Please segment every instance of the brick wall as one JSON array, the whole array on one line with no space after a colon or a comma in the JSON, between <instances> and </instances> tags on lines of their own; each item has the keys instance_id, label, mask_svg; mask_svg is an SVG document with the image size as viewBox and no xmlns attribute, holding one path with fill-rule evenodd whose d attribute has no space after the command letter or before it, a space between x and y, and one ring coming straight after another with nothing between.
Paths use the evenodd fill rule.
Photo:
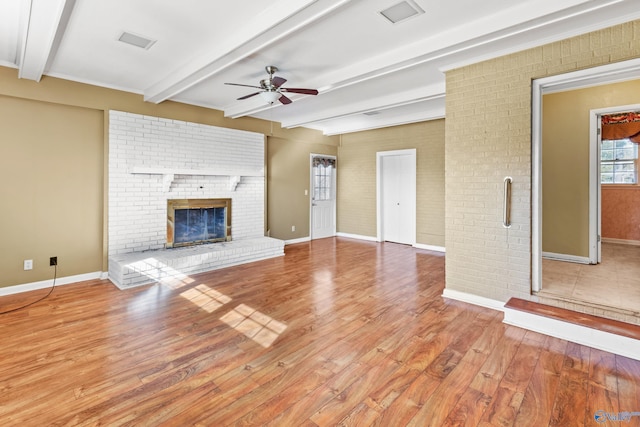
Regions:
<instances>
[{"instance_id":1,"label":"brick wall","mask_svg":"<svg viewBox=\"0 0 640 427\"><path fill-rule=\"evenodd\" d=\"M445 138L446 198L445 221L447 257L446 272L446 288L503 301L513 296L530 299L531 274L531 83L533 79L639 57L640 53L640 20L446 72L446 109ZM512 226L509 230L502 227L503 180L505 176L513 176Z\"/></svg>"},{"instance_id":2,"label":"brick wall","mask_svg":"<svg viewBox=\"0 0 640 427\"><path fill-rule=\"evenodd\" d=\"M235 191L230 190L229 176L185 175L176 175L169 191L165 191L162 175L130 173L136 168L155 168L189 170L243 170L264 171L264 136L257 133L115 111L109 111L109 255L163 248L166 241L166 199L209 198L232 198L232 236L234 240L264 236L264 176L244 176Z\"/></svg>"}]
</instances>

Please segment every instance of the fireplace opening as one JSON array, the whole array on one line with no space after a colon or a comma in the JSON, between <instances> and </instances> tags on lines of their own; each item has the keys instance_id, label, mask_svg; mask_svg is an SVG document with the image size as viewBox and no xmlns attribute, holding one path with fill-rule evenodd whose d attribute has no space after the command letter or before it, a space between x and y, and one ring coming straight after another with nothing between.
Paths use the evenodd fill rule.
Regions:
<instances>
[{"instance_id":1,"label":"fireplace opening","mask_svg":"<svg viewBox=\"0 0 640 427\"><path fill-rule=\"evenodd\" d=\"M231 241L231 199L172 199L167 201L167 248L186 246L227 241Z\"/></svg>"}]
</instances>

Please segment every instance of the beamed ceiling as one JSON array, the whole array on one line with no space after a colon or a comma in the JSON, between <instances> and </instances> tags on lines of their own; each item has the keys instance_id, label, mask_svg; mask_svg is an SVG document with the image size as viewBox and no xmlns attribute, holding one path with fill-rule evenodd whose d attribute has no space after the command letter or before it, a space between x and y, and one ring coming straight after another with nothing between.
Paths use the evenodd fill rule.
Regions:
<instances>
[{"instance_id":1,"label":"beamed ceiling","mask_svg":"<svg viewBox=\"0 0 640 427\"><path fill-rule=\"evenodd\" d=\"M440 118L445 116L445 77L446 70L640 18L639 0L444 0L243 0L234 1L180 0L4 0L0 2L0 65L17 68L20 78L38 81L49 76L142 94L146 102L159 103L169 100L216 109L233 118L248 116L279 122L286 128L302 126L320 130L331 135ZM282 87L319 89L317 96L288 93L292 104L267 104L260 96L237 100L258 90L247 87L225 85L226 81L254 86L267 77L265 65L278 66L276 75L288 80ZM118 41L124 32L153 42L149 48L140 47ZM381 12L390 8L415 14L393 24Z\"/></svg>"}]
</instances>

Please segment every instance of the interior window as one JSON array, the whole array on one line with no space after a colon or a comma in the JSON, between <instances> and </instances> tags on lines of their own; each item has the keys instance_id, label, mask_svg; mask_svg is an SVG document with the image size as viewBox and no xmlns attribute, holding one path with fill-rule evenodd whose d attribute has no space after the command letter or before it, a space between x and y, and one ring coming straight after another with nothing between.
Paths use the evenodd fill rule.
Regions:
<instances>
[{"instance_id":1,"label":"interior window","mask_svg":"<svg viewBox=\"0 0 640 427\"><path fill-rule=\"evenodd\" d=\"M638 145L633 143L628 139L621 139L619 140L603 140L601 146L601 184L637 184Z\"/></svg>"}]
</instances>

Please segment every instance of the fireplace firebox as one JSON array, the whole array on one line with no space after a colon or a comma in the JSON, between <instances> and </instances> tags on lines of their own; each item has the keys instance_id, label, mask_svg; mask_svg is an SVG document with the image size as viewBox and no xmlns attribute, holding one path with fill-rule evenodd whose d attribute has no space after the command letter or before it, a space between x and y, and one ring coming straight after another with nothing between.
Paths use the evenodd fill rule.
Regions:
<instances>
[{"instance_id":1,"label":"fireplace firebox","mask_svg":"<svg viewBox=\"0 0 640 427\"><path fill-rule=\"evenodd\" d=\"M231 241L231 199L169 199L167 203L167 248L179 247L218 242Z\"/></svg>"}]
</instances>

